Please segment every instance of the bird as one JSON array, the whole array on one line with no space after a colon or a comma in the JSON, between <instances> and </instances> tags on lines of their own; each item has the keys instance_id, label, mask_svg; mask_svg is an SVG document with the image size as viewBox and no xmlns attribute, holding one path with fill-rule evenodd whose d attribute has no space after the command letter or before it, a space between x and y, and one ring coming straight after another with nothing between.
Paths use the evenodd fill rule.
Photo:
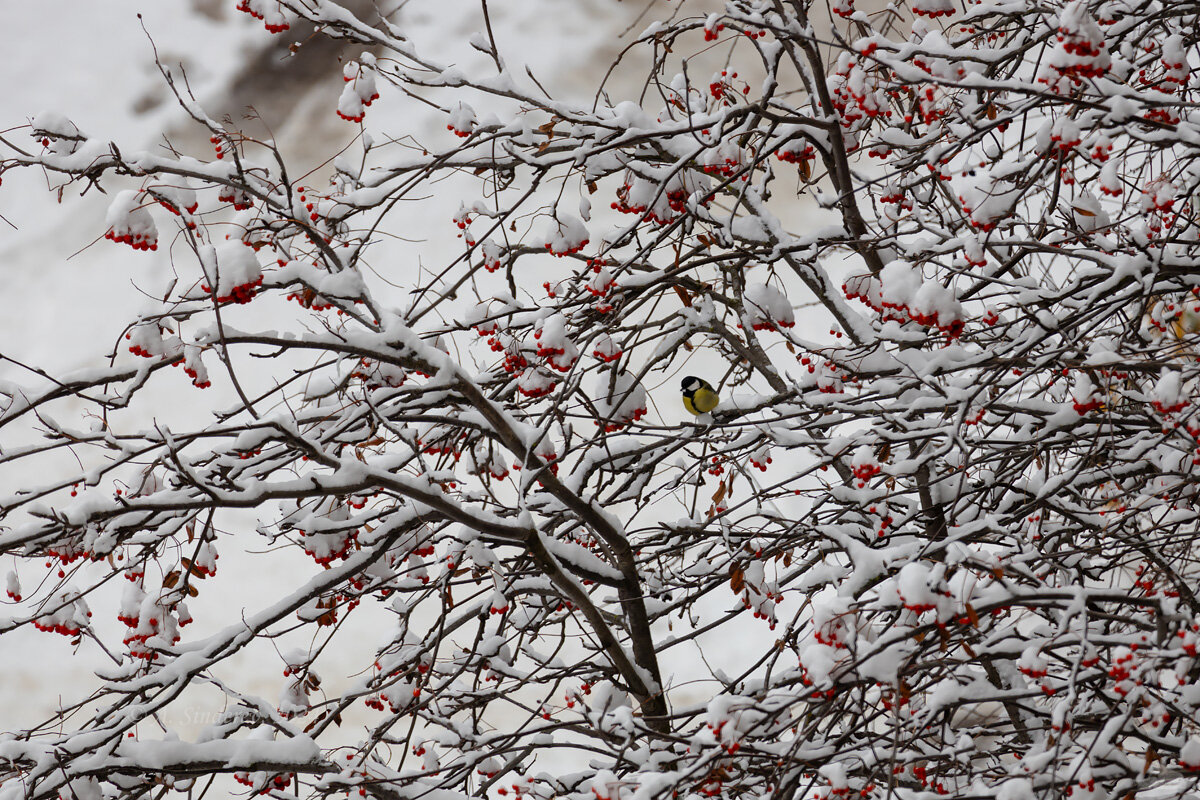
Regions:
<instances>
[{"instance_id":1,"label":"bird","mask_svg":"<svg viewBox=\"0 0 1200 800\"><path fill-rule=\"evenodd\" d=\"M692 414L698 416L706 414L717 406L720 401L718 393L706 380L693 376L688 376L683 379L681 385L683 406Z\"/></svg>"}]
</instances>

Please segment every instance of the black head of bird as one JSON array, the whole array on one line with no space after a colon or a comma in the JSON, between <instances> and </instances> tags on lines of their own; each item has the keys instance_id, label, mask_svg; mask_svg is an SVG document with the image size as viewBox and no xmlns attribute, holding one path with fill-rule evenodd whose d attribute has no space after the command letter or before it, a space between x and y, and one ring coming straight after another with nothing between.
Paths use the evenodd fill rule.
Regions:
<instances>
[{"instance_id":1,"label":"black head of bird","mask_svg":"<svg viewBox=\"0 0 1200 800\"><path fill-rule=\"evenodd\" d=\"M693 376L687 376L681 381L682 398L685 408L694 415L706 414L718 405L720 400L716 391L706 380Z\"/></svg>"}]
</instances>

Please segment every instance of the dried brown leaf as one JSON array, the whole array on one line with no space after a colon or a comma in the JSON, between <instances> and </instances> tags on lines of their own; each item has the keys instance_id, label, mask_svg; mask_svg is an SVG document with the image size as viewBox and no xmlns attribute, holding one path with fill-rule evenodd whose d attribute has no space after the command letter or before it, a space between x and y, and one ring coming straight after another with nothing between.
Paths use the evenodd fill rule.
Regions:
<instances>
[{"instance_id":1,"label":"dried brown leaf","mask_svg":"<svg viewBox=\"0 0 1200 800\"><path fill-rule=\"evenodd\" d=\"M322 712L307 725L304 729L305 734L309 732L329 714L328 710Z\"/></svg>"},{"instance_id":2,"label":"dried brown leaf","mask_svg":"<svg viewBox=\"0 0 1200 800\"><path fill-rule=\"evenodd\" d=\"M730 572L730 584L732 591L736 594L740 594L745 586L744 577L744 571L739 565L731 565Z\"/></svg>"}]
</instances>

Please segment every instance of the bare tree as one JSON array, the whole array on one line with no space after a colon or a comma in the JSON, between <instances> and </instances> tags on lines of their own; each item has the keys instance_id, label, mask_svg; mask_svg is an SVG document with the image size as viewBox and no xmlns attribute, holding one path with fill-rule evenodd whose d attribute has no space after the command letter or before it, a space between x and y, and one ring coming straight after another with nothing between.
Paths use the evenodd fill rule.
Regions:
<instances>
[{"instance_id":1,"label":"bare tree","mask_svg":"<svg viewBox=\"0 0 1200 800\"><path fill-rule=\"evenodd\" d=\"M325 186L298 179L274 145L209 118L165 68L179 105L211 136L214 153L140 153L89 138L63 116L35 117L32 143L6 132L1 170L40 169L70 186L114 188L106 239L171 256L178 279L153 310L129 322L109 363L63 376L30 365L27 384L0 386L1 464L29 477L0 498L0 551L18 561L0 634L30 625L106 650L115 664L42 726L0 737L0 797L91 797L206 790L223 773L272 796L672 798L1184 796L1200 771L1196 525L1198 300L1196 51L1200 5L1190 0L907 1L867 14L848 0L729 0L723 13L690 17L686 3L639 35L613 68L646 74L638 96L612 97L601 75L593 105L552 99L485 25L471 42L492 64L473 75L444 64L388 21L361 18L329 1L242 0L274 32L301 21L364 52L346 65L338 114L365 130ZM264 549L306 553L314 568L280 577L278 598L189 640L181 630L218 557ZM372 260L408 202L454 192L461 253L430 271ZM255 641L300 631L312 645L282 656L283 700L265 701L218 674L220 665ZM150 725L198 683L224 692L229 707L197 742L171 741ZM373 130L370 105L418 96L445 115L445 136L418 144L406 130ZM152 391L183 374L198 388L236 398L193 424L167 424ZM674 687L670 664L736 631L743 672ZM681 423L674 388L692 354L725 400L709 414ZM329 647L360 653L363 672L344 692L326 693L317 669ZM369 612L395 620L371 642L339 636L348 617ZM342 729L343 714L366 704L374 716L365 734ZM89 609L124 623L122 642L107 634ZM78 457L78 471L43 468L61 451ZM255 534L226 522L246 509L260 520ZM653 414L646 384L670 377Z\"/></svg>"}]
</instances>

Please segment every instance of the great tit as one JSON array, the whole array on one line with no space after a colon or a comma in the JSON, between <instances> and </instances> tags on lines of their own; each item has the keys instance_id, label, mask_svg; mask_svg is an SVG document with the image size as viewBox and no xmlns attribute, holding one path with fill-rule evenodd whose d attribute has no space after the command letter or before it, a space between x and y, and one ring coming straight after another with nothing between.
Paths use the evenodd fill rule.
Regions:
<instances>
[{"instance_id":1,"label":"great tit","mask_svg":"<svg viewBox=\"0 0 1200 800\"><path fill-rule=\"evenodd\" d=\"M705 380L692 376L687 376L682 381L682 399L684 406L691 414L696 415L706 414L717 406L720 401L717 391Z\"/></svg>"}]
</instances>

